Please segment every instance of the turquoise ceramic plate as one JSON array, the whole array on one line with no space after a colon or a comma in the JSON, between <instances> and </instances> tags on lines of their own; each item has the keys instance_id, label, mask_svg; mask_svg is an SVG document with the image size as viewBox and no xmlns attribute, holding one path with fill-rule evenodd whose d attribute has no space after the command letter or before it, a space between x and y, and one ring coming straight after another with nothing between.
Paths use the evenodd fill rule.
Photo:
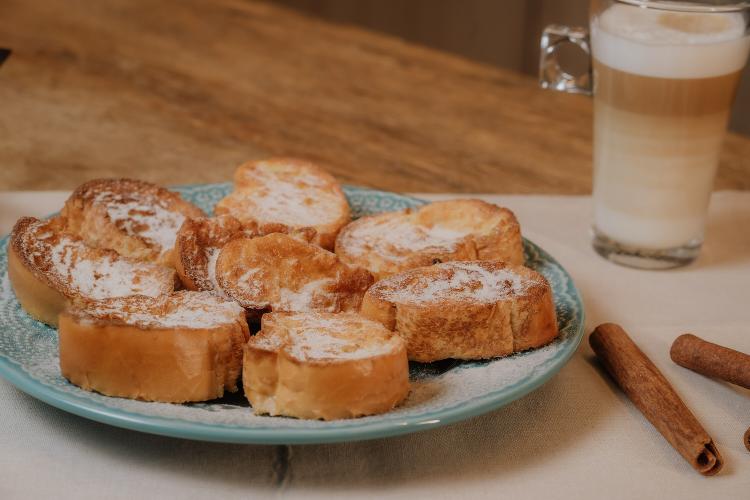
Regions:
<instances>
[{"instance_id":1,"label":"turquoise ceramic plate","mask_svg":"<svg viewBox=\"0 0 750 500\"><path fill-rule=\"evenodd\" d=\"M84 391L70 384L59 374L56 330L32 319L23 311L15 298L7 276L7 237L0 241L0 374L24 392L47 403L72 413L101 422L140 431L177 437L223 442L280 444L333 442L385 437L429 429L466 419L506 405L532 391L550 379L570 358L579 344L583 333L583 308L580 296L570 276L550 255L529 241L525 241L526 264L545 275L552 285L561 335L558 340L543 348L490 361L476 362L449 361L430 364L411 365L412 392L404 405L387 414L350 420L323 422L276 417L254 416L241 395L205 403L184 405L152 403L109 397ZM355 216L418 206L424 202L406 196L357 188L345 188ZM230 190L229 184L185 186L178 189L184 197L208 211Z\"/></svg>"}]
</instances>

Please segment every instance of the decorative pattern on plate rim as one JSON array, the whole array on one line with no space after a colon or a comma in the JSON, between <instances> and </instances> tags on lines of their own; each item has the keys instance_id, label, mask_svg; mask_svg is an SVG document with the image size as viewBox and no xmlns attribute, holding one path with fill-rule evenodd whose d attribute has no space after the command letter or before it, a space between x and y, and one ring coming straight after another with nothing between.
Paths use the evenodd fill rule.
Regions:
<instances>
[{"instance_id":1,"label":"decorative pattern on plate rim","mask_svg":"<svg viewBox=\"0 0 750 500\"><path fill-rule=\"evenodd\" d=\"M539 349L489 361L461 362L452 360L429 364L411 363L412 392L404 405L386 414L350 420L327 422L252 415L243 398L235 395L213 402L184 405L149 403L105 396L82 390L66 381L59 373L56 330L31 319L21 308L14 296L7 275L7 237L0 240L0 373L21 389L42 400L71 412L111 424L153 433L218 441L268 443L303 443L354 440L407 433L461 420L507 404L542 384L561 368L577 348L583 334L583 309L581 299L570 276L551 256L530 241L524 241L526 264L544 275L553 288L561 336L554 343ZM344 187L355 217L421 205L425 202L407 196L355 187ZM184 197L209 212L217 202L231 190L231 183L175 187Z\"/></svg>"}]
</instances>

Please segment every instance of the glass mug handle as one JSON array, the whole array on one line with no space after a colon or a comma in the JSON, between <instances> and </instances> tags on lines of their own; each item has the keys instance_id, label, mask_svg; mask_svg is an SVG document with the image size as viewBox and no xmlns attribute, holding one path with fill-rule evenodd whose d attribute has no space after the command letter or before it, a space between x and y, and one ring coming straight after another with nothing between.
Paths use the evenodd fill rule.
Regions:
<instances>
[{"instance_id":1,"label":"glass mug handle","mask_svg":"<svg viewBox=\"0 0 750 500\"><path fill-rule=\"evenodd\" d=\"M572 28L560 25L548 25L542 33L539 75L541 88L581 94L591 95L593 91L592 79L591 54L588 29L577 27ZM577 76L571 75L563 70L557 58L557 49L565 43L571 43L577 46L588 55L588 69L586 73Z\"/></svg>"}]
</instances>

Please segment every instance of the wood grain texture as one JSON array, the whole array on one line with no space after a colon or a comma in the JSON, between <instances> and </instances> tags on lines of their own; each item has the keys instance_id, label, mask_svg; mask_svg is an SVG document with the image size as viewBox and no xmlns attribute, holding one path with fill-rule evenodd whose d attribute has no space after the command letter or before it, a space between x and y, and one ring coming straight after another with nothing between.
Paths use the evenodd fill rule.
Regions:
<instances>
[{"instance_id":1,"label":"wood grain texture","mask_svg":"<svg viewBox=\"0 0 750 500\"><path fill-rule=\"evenodd\" d=\"M356 28L326 23L271 4L239 0L103 1L5 0L0 18L0 45L13 49L13 54L0 69L0 189L70 189L87 179L102 176L133 176L165 184L224 181L242 161L274 155L295 155L321 161L343 182L399 191L586 193L591 189L591 102L585 97L540 91L533 79ZM716 187L750 189L750 140L737 136L728 137Z\"/></svg>"}]
</instances>

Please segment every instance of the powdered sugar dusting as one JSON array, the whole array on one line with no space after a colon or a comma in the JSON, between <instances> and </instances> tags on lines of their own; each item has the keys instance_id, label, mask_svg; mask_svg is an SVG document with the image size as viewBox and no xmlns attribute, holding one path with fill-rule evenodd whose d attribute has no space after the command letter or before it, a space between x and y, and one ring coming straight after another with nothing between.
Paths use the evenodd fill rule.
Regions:
<instances>
[{"instance_id":1,"label":"powdered sugar dusting","mask_svg":"<svg viewBox=\"0 0 750 500\"><path fill-rule=\"evenodd\" d=\"M99 319L113 320L142 327L173 328L179 327L190 328L214 328L229 323L233 323L244 317L244 311L236 302L223 299L209 292L180 291L153 299L144 300L143 296L136 296L102 301L89 304L82 311L86 315Z\"/></svg>"},{"instance_id":2,"label":"powdered sugar dusting","mask_svg":"<svg viewBox=\"0 0 750 500\"><path fill-rule=\"evenodd\" d=\"M356 427L371 424L386 424L399 425L407 418L418 418L448 409L459 408L473 402L474 398L480 398L501 390L506 390L542 371L548 362L558 355L565 344L561 342L556 342L548 346L533 351L495 360L489 363L467 363L436 377L416 378L410 377L411 392L404 403L385 414L345 420L329 421L283 418L254 414L248 407L218 403L201 403L185 405L152 402L146 403L123 398L113 398L94 393L85 393L81 389L66 382L60 375L59 360L55 354L35 366L33 376L55 386L57 390L88 398L105 407L143 415L211 425L229 426L251 430L323 429Z\"/></svg>"},{"instance_id":3,"label":"powdered sugar dusting","mask_svg":"<svg viewBox=\"0 0 750 500\"><path fill-rule=\"evenodd\" d=\"M162 253L174 248L177 232L186 218L183 214L174 210L170 210L165 201L154 196L147 197L143 199L134 199L128 194L115 193L110 191L104 191L97 194L94 198L94 203L105 206L107 214L112 221L129 235L142 237L154 245L158 246Z\"/></svg>"},{"instance_id":4,"label":"powdered sugar dusting","mask_svg":"<svg viewBox=\"0 0 750 500\"><path fill-rule=\"evenodd\" d=\"M106 255L95 258L80 258L75 254L80 254L83 250L77 245L72 245L61 242L52 249L52 262L57 273L68 282L70 287L81 295L94 299L100 299L138 294L154 297L169 291L165 286L166 277L165 270L156 266L135 263L113 255Z\"/></svg>"},{"instance_id":5,"label":"powdered sugar dusting","mask_svg":"<svg viewBox=\"0 0 750 500\"><path fill-rule=\"evenodd\" d=\"M529 383L537 383L559 367L574 349L581 334L582 309L570 279L561 267L532 243L527 243L528 263L547 277L554 287L561 337L546 347L486 362L458 362L435 372L430 365L413 364L410 369L412 390L405 403L385 414L347 420L329 421L304 420L256 415L246 406L232 399L183 405L140 401L109 397L97 393L84 391L65 380L60 373L57 338L53 330L30 319L19 306L12 294L5 300L0 299L4 334L0 338L0 353L19 366L28 382L45 388L59 400L83 401L97 412L108 412L115 416L139 415L151 423L157 432L187 426L215 439L227 439L227 427L246 441L255 439L272 440L280 443L299 435L295 431L325 431L340 430L355 434L360 430L403 428L406 423L412 424L443 417L445 411L459 412L495 401L514 399L520 391L525 394ZM355 212L368 213L393 208L393 200L404 204L400 196L349 188L349 194ZM227 194L228 185L185 187L192 200L206 207ZM0 277L6 272L6 262L0 255ZM325 434L321 433L320 441L326 440Z\"/></svg>"},{"instance_id":6,"label":"powdered sugar dusting","mask_svg":"<svg viewBox=\"0 0 750 500\"><path fill-rule=\"evenodd\" d=\"M293 315L284 323L288 340L284 348L290 355L300 360L351 360L368 358L393 352L403 345L403 341L398 337L388 332L378 323L367 320L354 314L304 313Z\"/></svg>"},{"instance_id":7,"label":"powdered sugar dusting","mask_svg":"<svg viewBox=\"0 0 750 500\"><path fill-rule=\"evenodd\" d=\"M472 232L468 229L457 230L438 224L430 226L417 224L412 218L398 214L389 214L364 220L350 231L344 233L342 244L347 252L355 256L373 252L386 259L394 261L401 260L409 257L411 253L434 249L450 252L455 250L456 246L467 236Z\"/></svg>"},{"instance_id":8,"label":"powdered sugar dusting","mask_svg":"<svg viewBox=\"0 0 750 500\"><path fill-rule=\"evenodd\" d=\"M460 408L488 395L512 390L516 385L547 371L551 362L574 341L574 330L563 329L559 339L547 346L531 351L493 360L489 362L464 362L440 375L426 375L420 367L411 369L410 380L411 391L405 402L386 414L363 417L356 419L328 421L282 418L255 414L245 406L222 403L175 404L152 402L147 403L123 398L113 398L90 392L86 392L66 381L60 374L56 337L50 336L44 339L46 345L37 345L37 349L43 350L47 355L37 361L29 375L62 392L89 399L106 408L121 410L142 415L198 423L209 426L220 425L252 430L329 429L333 426L340 428L365 426L369 424L389 424L398 425L408 418L419 418L449 409Z\"/></svg>"},{"instance_id":9,"label":"powdered sugar dusting","mask_svg":"<svg viewBox=\"0 0 750 500\"><path fill-rule=\"evenodd\" d=\"M236 297L244 307L258 309L264 309L269 305L268 301L259 301L248 299L248 297L260 297L262 294L262 284L257 276L263 272L258 268L248 268L236 281L234 284L240 293L241 297Z\"/></svg>"},{"instance_id":10,"label":"powdered sugar dusting","mask_svg":"<svg viewBox=\"0 0 750 500\"><path fill-rule=\"evenodd\" d=\"M270 222L283 224L295 227L320 225L330 223L332 218L331 214L337 212L340 201L336 196L326 191L312 190L308 187L295 183L279 180L268 180L262 188L247 193L236 192L229 196L241 198L240 204L247 208L247 214L259 221L266 223ZM235 214L241 217L245 214Z\"/></svg>"},{"instance_id":11,"label":"powdered sugar dusting","mask_svg":"<svg viewBox=\"0 0 750 500\"><path fill-rule=\"evenodd\" d=\"M281 288L278 305L273 309L279 311L287 311L291 312L306 311L312 309L313 304L320 305L321 302L329 304L324 307L317 307L314 309L330 312L334 312L337 306L334 294L327 292L327 288L335 283L335 279L331 278L323 278L306 283L298 290L294 290L287 288Z\"/></svg>"},{"instance_id":12,"label":"powdered sugar dusting","mask_svg":"<svg viewBox=\"0 0 750 500\"><path fill-rule=\"evenodd\" d=\"M136 294L151 296L156 296L173 291L174 273L170 269L154 264L138 262L119 256L113 251L93 249L74 236L63 233L55 234L48 230L49 221L36 221L29 226L24 236L29 256L53 283L57 284L61 292L82 296L89 299L99 299L126 296Z\"/></svg>"},{"instance_id":13,"label":"powdered sugar dusting","mask_svg":"<svg viewBox=\"0 0 750 500\"><path fill-rule=\"evenodd\" d=\"M523 277L510 268L479 262L449 262L443 264L439 264L427 269L418 269L388 278L377 283L372 288L372 293L381 294L389 300L404 303L423 303L462 300L469 300L473 302L492 303L510 296L523 295L532 282L528 277Z\"/></svg>"},{"instance_id":14,"label":"powdered sugar dusting","mask_svg":"<svg viewBox=\"0 0 750 500\"><path fill-rule=\"evenodd\" d=\"M229 196L238 199L238 204L245 208L246 214L235 214L240 218L248 215L263 223L279 223L294 227L312 226L329 224L340 217L343 197L339 193L328 186L325 179L304 170L286 172L264 162L259 162L244 175L253 186L251 191L243 192L240 188Z\"/></svg>"},{"instance_id":15,"label":"powdered sugar dusting","mask_svg":"<svg viewBox=\"0 0 750 500\"><path fill-rule=\"evenodd\" d=\"M340 303L338 294L331 288L338 282L336 277L325 277L308 281L300 280L295 282L296 287L274 276L269 278L264 269L256 268L247 268L236 280L232 278L231 283L224 292L245 307L255 309L265 309L270 307L273 311L282 312L299 312L312 311L335 312L339 310ZM274 292L278 285L278 295ZM220 288L218 282L216 286Z\"/></svg>"},{"instance_id":16,"label":"powdered sugar dusting","mask_svg":"<svg viewBox=\"0 0 750 500\"><path fill-rule=\"evenodd\" d=\"M252 336L250 342L252 346L258 349L266 350L275 352L282 348L284 344L285 338L278 335L264 335L261 331L259 334Z\"/></svg>"}]
</instances>

